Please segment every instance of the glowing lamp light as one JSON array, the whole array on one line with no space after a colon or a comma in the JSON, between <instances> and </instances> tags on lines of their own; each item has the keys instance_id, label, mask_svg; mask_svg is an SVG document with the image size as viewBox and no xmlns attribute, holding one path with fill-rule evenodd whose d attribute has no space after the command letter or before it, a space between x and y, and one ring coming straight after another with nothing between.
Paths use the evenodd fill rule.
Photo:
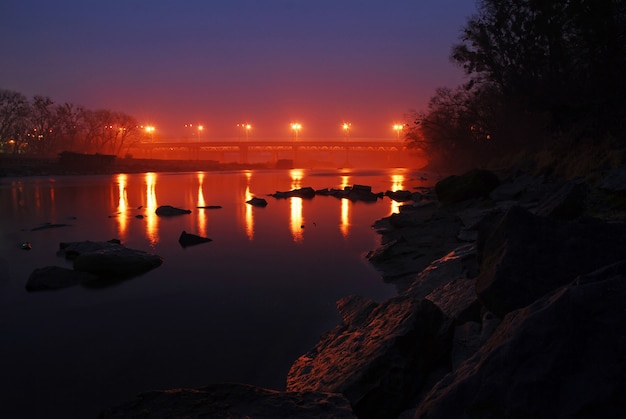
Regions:
<instances>
[{"instance_id":1,"label":"glowing lamp light","mask_svg":"<svg viewBox=\"0 0 626 419\"><path fill-rule=\"evenodd\" d=\"M393 128L396 132L396 136L399 141L400 138L400 134L404 127L402 124L395 124L394 123Z\"/></svg>"},{"instance_id":2,"label":"glowing lamp light","mask_svg":"<svg viewBox=\"0 0 626 419\"><path fill-rule=\"evenodd\" d=\"M301 124L296 122L291 124L291 129L293 130L294 134L294 140L297 140L299 130L301 130L302 126Z\"/></svg>"}]
</instances>

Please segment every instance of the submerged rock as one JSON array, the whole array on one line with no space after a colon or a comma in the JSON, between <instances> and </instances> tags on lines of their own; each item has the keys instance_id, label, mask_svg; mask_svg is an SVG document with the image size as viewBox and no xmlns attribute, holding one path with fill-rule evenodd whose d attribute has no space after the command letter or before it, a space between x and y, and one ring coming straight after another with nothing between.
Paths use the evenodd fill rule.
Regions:
<instances>
[{"instance_id":1,"label":"submerged rock","mask_svg":"<svg viewBox=\"0 0 626 419\"><path fill-rule=\"evenodd\" d=\"M288 419L292 418L313 419L324 418L355 419L349 403L343 395L317 392L281 392L242 384L226 383L191 389L174 389L163 391L153 391L140 394L135 399L101 412L99 418L108 419L136 417L151 418L198 418L202 417L218 419L249 418Z\"/></svg>"},{"instance_id":2,"label":"submerged rock","mask_svg":"<svg viewBox=\"0 0 626 419\"><path fill-rule=\"evenodd\" d=\"M25 288L29 291L55 290L69 287L88 282L98 280L97 276L89 273L76 271L71 269L55 266L50 266L36 269L30 274Z\"/></svg>"},{"instance_id":3,"label":"submerged rock","mask_svg":"<svg viewBox=\"0 0 626 419\"><path fill-rule=\"evenodd\" d=\"M40 226L32 228L31 231L36 231L48 229L58 228L63 227L70 226L70 224L60 223L45 223Z\"/></svg>"},{"instance_id":4,"label":"submerged rock","mask_svg":"<svg viewBox=\"0 0 626 419\"><path fill-rule=\"evenodd\" d=\"M191 210L187 210L167 205L163 206L159 206L155 211L156 215L161 216L173 216L189 214L191 213Z\"/></svg>"}]
</instances>

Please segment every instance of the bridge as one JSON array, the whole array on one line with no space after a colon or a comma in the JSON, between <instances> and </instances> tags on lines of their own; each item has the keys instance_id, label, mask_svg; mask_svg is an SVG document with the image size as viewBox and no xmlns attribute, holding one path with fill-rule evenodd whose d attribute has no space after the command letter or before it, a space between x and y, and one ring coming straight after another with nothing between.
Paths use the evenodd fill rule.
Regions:
<instances>
[{"instance_id":1,"label":"bridge","mask_svg":"<svg viewBox=\"0 0 626 419\"><path fill-rule=\"evenodd\" d=\"M215 160L222 162L256 163L254 162L276 163L280 160L291 160L297 164L306 164L311 162L324 163L331 165L341 165L356 160L377 160L386 165L400 164L407 153L407 148L403 140L362 139L331 140L243 140L223 139L207 141L174 141L142 142L134 145L129 151L134 157L139 158L206 160Z\"/></svg>"}]
</instances>

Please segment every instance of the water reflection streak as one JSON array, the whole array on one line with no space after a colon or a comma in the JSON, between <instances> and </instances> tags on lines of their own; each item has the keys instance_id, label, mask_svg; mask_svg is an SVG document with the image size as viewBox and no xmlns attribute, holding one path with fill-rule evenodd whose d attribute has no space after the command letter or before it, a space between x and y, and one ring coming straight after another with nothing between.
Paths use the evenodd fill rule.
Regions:
<instances>
[{"instance_id":1,"label":"water reflection streak","mask_svg":"<svg viewBox=\"0 0 626 419\"><path fill-rule=\"evenodd\" d=\"M200 235L205 236L207 235L207 214L204 209L200 209L197 213L197 224L198 230ZM198 182L197 203L196 207L202 207L206 206L206 203L203 192L203 186L205 174L202 172L197 172Z\"/></svg>"},{"instance_id":2,"label":"water reflection streak","mask_svg":"<svg viewBox=\"0 0 626 419\"><path fill-rule=\"evenodd\" d=\"M118 214L117 218L118 226L118 236L122 241L126 241L127 232L128 224L127 212L128 208L128 201L127 190L128 180L126 174L117 174L118 194L118 201L117 210Z\"/></svg>"},{"instance_id":3,"label":"water reflection streak","mask_svg":"<svg viewBox=\"0 0 626 419\"><path fill-rule=\"evenodd\" d=\"M158 216L156 215L157 203L156 188L157 174L153 172L148 172L145 174L146 194L146 204L145 202L146 213L145 217L146 223L146 235L152 247L157 244L159 240L158 227Z\"/></svg>"},{"instance_id":4,"label":"water reflection streak","mask_svg":"<svg viewBox=\"0 0 626 419\"><path fill-rule=\"evenodd\" d=\"M299 197L290 197L290 224L293 241L297 243L301 242L303 239L303 227L304 223L303 212L303 199ZM294 169L290 170L291 181L291 189L300 189L303 175L303 171L298 169Z\"/></svg>"},{"instance_id":5,"label":"water reflection streak","mask_svg":"<svg viewBox=\"0 0 626 419\"><path fill-rule=\"evenodd\" d=\"M394 191L403 190L404 186L405 177L403 173L398 174L392 174L391 179L392 185L390 190ZM403 204L392 199L391 198L391 213L399 213L399 208Z\"/></svg>"},{"instance_id":6,"label":"water reflection streak","mask_svg":"<svg viewBox=\"0 0 626 419\"><path fill-rule=\"evenodd\" d=\"M341 199L341 220L340 227L341 233L344 238L348 238L349 234L350 220L350 207L351 203L349 199ZM345 189L346 187L350 185L350 177L345 175L341 176L341 189Z\"/></svg>"}]
</instances>

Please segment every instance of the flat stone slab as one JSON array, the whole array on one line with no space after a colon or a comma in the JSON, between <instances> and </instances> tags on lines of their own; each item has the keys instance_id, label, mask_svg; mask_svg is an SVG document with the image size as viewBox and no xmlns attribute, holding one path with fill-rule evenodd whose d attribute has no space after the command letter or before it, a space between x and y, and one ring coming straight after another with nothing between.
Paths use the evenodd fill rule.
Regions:
<instances>
[{"instance_id":1,"label":"flat stone slab","mask_svg":"<svg viewBox=\"0 0 626 419\"><path fill-rule=\"evenodd\" d=\"M242 384L217 384L195 389L176 389L161 391L153 391L140 394L134 399L103 411L99 417L103 419L128 418L210 418L214 419L249 418L271 418L276 419L299 418L303 419L324 418L352 419L356 418L347 399L343 395L317 392L283 392Z\"/></svg>"}]
</instances>

